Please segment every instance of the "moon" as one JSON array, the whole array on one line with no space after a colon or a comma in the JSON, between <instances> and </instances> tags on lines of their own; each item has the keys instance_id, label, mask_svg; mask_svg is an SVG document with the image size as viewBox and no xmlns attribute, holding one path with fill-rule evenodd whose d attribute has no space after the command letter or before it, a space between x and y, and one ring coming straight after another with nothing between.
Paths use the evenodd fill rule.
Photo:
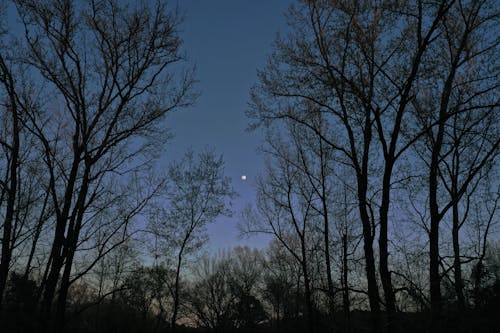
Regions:
<instances>
[{"instance_id":1,"label":"moon","mask_svg":"<svg viewBox=\"0 0 500 333\"><path fill-rule=\"evenodd\" d=\"M247 176L246 175L242 175L241 178L241 180L246 181L247 180Z\"/></svg>"}]
</instances>

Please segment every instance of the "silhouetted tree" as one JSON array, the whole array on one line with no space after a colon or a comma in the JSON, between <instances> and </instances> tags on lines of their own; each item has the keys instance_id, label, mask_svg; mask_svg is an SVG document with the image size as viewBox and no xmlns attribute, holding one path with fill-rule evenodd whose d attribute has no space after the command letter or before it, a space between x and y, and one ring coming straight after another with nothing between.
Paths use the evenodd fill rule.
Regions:
<instances>
[{"instance_id":1,"label":"silhouetted tree","mask_svg":"<svg viewBox=\"0 0 500 333\"><path fill-rule=\"evenodd\" d=\"M2 126L7 127L6 131L2 131L5 136L0 138L0 143L5 153L6 169L5 167L6 176L0 184L1 188L1 202L6 195L5 217L3 221L2 240L0 264L0 311L2 307L2 302L12 258L13 237L16 203L16 197L18 194L18 180L20 153L20 134L22 126L21 116L22 108L20 105L18 94L18 88L5 54L0 53L0 81L2 96L6 101L2 106Z\"/></svg>"},{"instance_id":2,"label":"silhouetted tree","mask_svg":"<svg viewBox=\"0 0 500 333\"><path fill-rule=\"evenodd\" d=\"M82 229L90 208L106 185L111 183L110 175L130 172L150 158L150 148L161 127L163 117L171 111L193 103L192 91L193 77L190 71L178 76L170 68L184 59L179 50L181 41L177 32L179 17L162 2L152 6L142 2L134 6L127 6L116 1L102 2L91 0L81 3L66 0L34 1L14 1L24 28L24 39L18 59L29 67L28 72L39 79L43 87L52 91L61 105L60 109L45 112L38 108L27 110L27 125L38 138L44 152L44 162L50 178L50 197L56 216L52 246L47 266L47 275L43 282L43 296L40 305L46 319L52 314L52 303L57 293L55 328L59 332L63 328L66 299L71 279L71 272Z\"/></svg>"},{"instance_id":3,"label":"silhouetted tree","mask_svg":"<svg viewBox=\"0 0 500 333\"><path fill-rule=\"evenodd\" d=\"M494 5L483 1L459 1L442 4L450 8L444 20L437 25L436 45L431 49L433 58L437 57L443 66L427 67L426 78L420 82L421 92L414 101L418 122L426 132L429 154L424 157L428 166L429 228L429 272L431 312L432 316L431 330L437 332L440 324L442 303L440 286L442 280L439 244L440 225L448 211L452 209L452 235L454 250L455 288L460 306L465 307L460 264L459 236L460 220L459 203L475 184L487 165L497 156L500 143L498 127L494 125L499 120L494 110L498 107L498 99L494 91L498 85L496 75L492 76L494 64L490 59L498 49L498 44L495 38L488 37L488 32L494 23L490 20L497 12ZM441 195L443 189L448 192L449 199L444 201ZM433 128L430 124L437 124Z\"/></svg>"},{"instance_id":4,"label":"silhouetted tree","mask_svg":"<svg viewBox=\"0 0 500 333\"><path fill-rule=\"evenodd\" d=\"M179 287L181 272L187 257L200 249L206 240L206 226L220 216L231 214L229 201L235 194L231 186L230 179L224 175L224 162L221 156L217 157L213 151L207 150L196 154L190 149L180 162L172 163L168 170L168 177L165 196L161 198L166 201L155 213L151 226L152 232L159 240L167 258L173 257L175 276L175 281L172 287L173 306L171 320L172 331L175 332L176 323L180 304Z\"/></svg>"},{"instance_id":5,"label":"silhouetted tree","mask_svg":"<svg viewBox=\"0 0 500 333\"><path fill-rule=\"evenodd\" d=\"M242 232L247 233L265 233L275 236L300 265L304 282L306 309L306 316L309 332L313 332L314 328L311 271L309 259L310 243L310 235L315 215L312 205L314 190L303 176L293 161L297 161L296 147L287 147L283 141L278 142L279 138L275 138L274 144L279 147L281 153L274 160L270 160L267 167L267 175L258 180L258 187L256 209L247 211L242 226Z\"/></svg>"},{"instance_id":6,"label":"silhouetted tree","mask_svg":"<svg viewBox=\"0 0 500 333\"><path fill-rule=\"evenodd\" d=\"M225 328L232 326L232 321L236 299L231 290L230 279L230 257L226 254L220 254L219 256L210 258L204 257L199 266L194 269L195 280L189 293L189 307L197 322L201 327L205 327L211 329L215 332L223 332Z\"/></svg>"},{"instance_id":7,"label":"silhouetted tree","mask_svg":"<svg viewBox=\"0 0 500 333\"><path fill-rule=\"evenodd\" d=\"M259 323L263 322L267 317L259 297L259 290L261 287L262 277L264 268L263 263L264 258L258 249L252 249L246 247L235 247L231 253L230 278L230 283L231 289L234 294L236 299L235 304L235 312L232 319L233 323L236 328L255 329Z\"/></svg>"}]
</instances>

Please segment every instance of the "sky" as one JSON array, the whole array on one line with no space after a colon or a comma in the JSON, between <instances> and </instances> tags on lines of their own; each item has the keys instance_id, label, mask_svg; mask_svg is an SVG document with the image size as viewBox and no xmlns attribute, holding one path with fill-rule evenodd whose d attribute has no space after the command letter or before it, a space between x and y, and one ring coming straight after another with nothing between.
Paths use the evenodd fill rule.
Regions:
<instances>
[{"instance_id":1,"label":"sky","mask_svg":"<svg viewBox=\"0 0 500 333\"><path fill-rule=\"evenodd\" d=\"M167 121L174 137L167 145L165 161L181 158L184 152L189 148L200 150L207 146L212 147L224 157L226 175L232 178L234 189L240 196L233 200L233 217L221 217L207 228L210 236L209 249L217 251L239 245L258 247L265 247L270 238L261 236L243 240L238 237L237 222L243 207L254 200L255 178L263 168L263 158L256 151L263 138L262 131L247 132L248 120L245 115L248 105L251 86L257 82L257 69L262 68L272 50L272 44L278 32L286 33L286 23L284 14L293 0L183 0L178 3L185 15L181 35L184 41L183 47L191 63L196 65L198 85L201 95L194 107L173 113ZM248 176L246 182L241 179L242 175Z\"/></svg>"}]
</instances>

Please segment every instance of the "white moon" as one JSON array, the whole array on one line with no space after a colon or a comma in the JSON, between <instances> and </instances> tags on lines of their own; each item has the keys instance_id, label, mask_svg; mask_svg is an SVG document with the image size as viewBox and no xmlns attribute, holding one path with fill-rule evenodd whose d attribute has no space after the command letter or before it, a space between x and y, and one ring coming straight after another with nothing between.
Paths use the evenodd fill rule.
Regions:
<instances>
[{"instance_id":1,"label":"white moon","mask_svg":"<svg viewBox=\"0 0 500 333\"><path fill-rule=\"evenodd\" d=\"M247 176L246 175L242 175L241 178L241 180L246 181L247 180Z\"/></svg>"}]
</instances>

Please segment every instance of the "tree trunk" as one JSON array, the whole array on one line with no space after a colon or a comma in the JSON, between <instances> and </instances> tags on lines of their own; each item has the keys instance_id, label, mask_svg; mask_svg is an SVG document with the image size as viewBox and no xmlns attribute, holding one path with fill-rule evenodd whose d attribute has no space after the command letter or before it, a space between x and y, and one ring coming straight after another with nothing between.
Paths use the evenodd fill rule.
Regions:
<instances>
[{"instance_id":1,"label":"tree trunk","mask_svg":"<svg viewBox=\"0 0 500 333\"><path fill-rule=\"evenodd\" d=\"M368 285L368 294L371 314L372 332L376 333L381 332L380 319L380 308L379 299L380 299L376 277L376 272L373 245L372 225L367 211L366 194L366 183L358 181L358 195L360 215L361 217L363 229L363 244L365 259L365 268Z\"/></svg>"},{"instance_id":2,"label":"tree trunk","mask_svg":"<svg viewBox=\"0 0 500 333\"><path fill-rule=\"evenodd\" d=\"M9 96L9 103L12 119L12 144L10 148L11 153L9 166L10 167L9 174L10 179L7 192L7 204L3 226L2 245L2 250L0 262L0 311L2 308L3 296L8 278L9 268L11 260L12 254L11 240L12 236L12 226L14 218L15 206L17 190L19 148L20 144L19 137L19 122L17 106L14 89L14 82L4 63L2 57L2 71L6 77L4 83L7 89Z\"/></svg>"},{"instance_id":3,"label":"tree trunk","mask_svg":"<svg viewBox=\"0 0 500 333\"><path fill-rule=\"evenodd\" d=\"M378 287L376 279L376 272L374 254L372 246L373 240L373 236L372 238L370 229L370 235L367 235L366 229L363 231L364 237L364 245L365 261L366 265L365 269L367 277L368 285L368 292L370 308L371 312L372 330L374 332L381 332L380 319L380 311L379 296Z\"/></svg>"},{"instance_id":4,"label":"tree trunk","mask_svg":"<svg viewBox=\"0 0 500 333\"><path fill-rule=\"evenodd\" d=\"M183 247L179 253L178 260L176 269L176 273L174 289L174 298L173 296L174 303L172 312L171 323L171 332L174 333L176 332L176 324L178 312L179 304L179 288L180 272L182 260L182 253Z\"/></svg>"},{"instance_id":5,"label":"tree trunk","mask_svg":"<svg viewBox=\"0 0 500 333\"><path fill-rule=\"evenodd\" d=\"M328 209L327 186L326 181L327 183L326 162L327 164L325 153L323 146L323 140L319 136L319 148L321 180L321 194L320 196L322 205L324 229L324 240L325 262L327 277L328 299L329 310L330 320L330 324L333 325L334 323L334 314L335 310L334 297L334 288L331 269L331 264L329 232L330 231L329 222Z\"/></svg>"},{"instance_id":6,"label":"tree trunk","mask_svg":"<svg viewBox=\"0 0 500 333\"><path fill-rule=\"evenodd\" d=\"M66 226L68 221L70 209L78 171L80 159L80 151L75 149L74 153L72 167L65 193L63 207L62 211L57 216L54 238L49 261L50 266L43 293L43 298L41 302L41 311L43 318L41 319L45 322L49 322L50 318L52 304L55 294L57 284L59 280L59 275L64 263L63 250L67 240L65 236ZM53 203L57 205L57 201Z\"/></svg>"},{"instance_id":7,"label":"tree trunk","mask_svg":"<svg viewBox=\"0 0 500 333\"><path fill-rule=\"evenodd\" d=\"M342 268L343 300L344 322L346 332L350 332L350 302L349 295L348 272L348 255L347 240L347 236L345 233L342 238L343 253L342 254Z\"/></svg>"},{"instance_id":8,"label":"tree trunk","mask_svg":"<svg viewBox=\"0 0 500 333\"><path fill-rule=\"evenodd\" d=\"M459 234L460 224L458 206L458 201L453 204L452 214L453 212L452 240L453 238L454 264L454 287L456 292L459 311L464 313L466 306L465 301L465 297L463 291L463 284L461 266L460 250L459 239Z\"/></svg>"},{"instance_id":9,"label":"tree trunk","mask_svg":"<svg viewBox=\"0 0 500 333\"><path fill-rule=\"evenodd\" d=\"M90 166L87 162L82 180L82 185L79 191L75 209L76 211L76 215L75 220L70 221L67 234L67 238L62 256L65 260L64 269L58 296L56 312L55 332L59 333L63 332L65 323L65 316L67 299L70 283L70 276L73 262L78 242L80 232L83 221L83 217L85 209L85 204L89 187L89 182Z\"/></svg>"},{"instance_id":10,"label":"tree trunk","mask_svg":"<svg viewBox=\"0 0 500 333\"><path fill-rule=\"evenodd\" d=\"M383 180L383 187L379 221L380 222L379 245L379 254L380 258L379 267L380 275L384 293L386 316L387 316L386 331L389 333L393 331L395 324L395 313L396 309L394 292L392 286L391 276L388 264L388 259L389 255L388 248L388 214L390 202L391 178L393 163L392 159L388 159L386 163Z\"/></svg>"},{"instance_id":11,"label":"tree trunk","mask_svg":"<svg viewBox=\"0 0 500 333\"><path fill-rule=\"evenodd\" d=\"M328 230L329 226L328 219L325 215L324 223L325 233L324 232L325 252L325 261L327 277L328 290L329 310L330 317L331 323L329 323L333 325L334 313L335 310L334 305L334 289L331 269L331 265L329 245L329 232Z\"/></svg>"},{"instance_id":12,"label":"tree trunk","mask_svg":"<svg viewBox=\"0 0 500 333\"><path fill-rule=\"evenodd\" d=\"M441 313L441 295L440 286L439 263L439 222L436 222L437 219L431 217L431 227L429 235L430 249L429 248L430 264L429 272L430 284L431 314L431 332L439 332L439 325Z\"/></svg>"},{"instance_id":13,"label":"tree trunk","mask_svg":"<svg viewBox=\"0 0 500 333\"><path fill-rule=\"evenodd\" d=\"M431 159L429 167L429 197L430 219L429 244L429 266L431 313L431 333L439 332L439 328L441 319L441 293L440 286L441 278L439 272L439 225L443 215L439 212L438 195L439 185L438 187L439 168L441 160L441 152L444 139L445 123L447 119L449 99L451 95L452 87L459 60L458 55L452 62L450 71L445 82L441 96L439 112L438 116L439 122L435 139L432 145L432 150Z\"/></svg>"},{"instance_id":14,"label":"tree trunk","mask_svg":"<svg viewBox=\"0 0 500 333\"><path fill-rule=\"evenodd\" d=\"M40 213L38 221L33 238L31 246L30 251L26 265L24 274L24 278L26 281L29 277L29 274L31 270L31 264L33 260L36 249L37 244L40 237L40 236L44 222L45 221L44 216L48 201L49 195L49 191L48 189L45 195L44 202L41 210Z\"/></svg>"},{"instance_id":15,"label":"tree trunk","mask_svg":"<svg viewBox=\"0 0 500 333\"><path fill-rule=\"evenodd\" d=\"M304 277L305 298L306 304L307 316L306 321L307 319L307 327L308 327L307 331L310 333L314 333L315 331L313 315L315 314L313 312L312 297L310 285L310 280L309 275L307 271L307 265L305 259L304 260L302 266Z\"/></svg>"},{"instance_id":16,"label":"tree trunk","mask_svg":"<svg viewBox=\"0 0 500 333\"><path fill-rule=\"evenodd\" d=\"M431 332L439 332L439 323L441 319L441 295L440 284L441 280L439 272L439 225L441 218L439 211L438 200L437 198L438 186L439 159L441 147L443 140L444 124L442 121L439 125L437 136L434 144L432 150L429 178L429 196L430 218L429 247L429 273L430 285L431 319Z\"/></svg>"},{"instance_id":17,"label":"tree trunk","mask_svg":"<svg viewBox=\"0 0 500 333\"><path fill-rule=\"evenodd\" d=\"M64 309L65 305L67 288L70 285L65 282L61 284L56 313L56 320L52 324L52 304L56 294L56 288L59 281L61 269L66 265L64 275L68 275L71 269L72 261L72 257L70 263L66 262L68 254L68 247L73 226L70 225L66 236L66 228L70 215L70 210L74 193L80 161L80 151L76 146L78 137L74 137L74 150L73 161L69 179L65 191L63 207L62 211L57 213L57 217L53 244L48 264L50 266L43 292L43 297L41 301L41 311L42 331L46 332L50 332L54 329L59 332L62 328L63 323L57 322L64 319Z\"/></svg>"}]
</instances>

